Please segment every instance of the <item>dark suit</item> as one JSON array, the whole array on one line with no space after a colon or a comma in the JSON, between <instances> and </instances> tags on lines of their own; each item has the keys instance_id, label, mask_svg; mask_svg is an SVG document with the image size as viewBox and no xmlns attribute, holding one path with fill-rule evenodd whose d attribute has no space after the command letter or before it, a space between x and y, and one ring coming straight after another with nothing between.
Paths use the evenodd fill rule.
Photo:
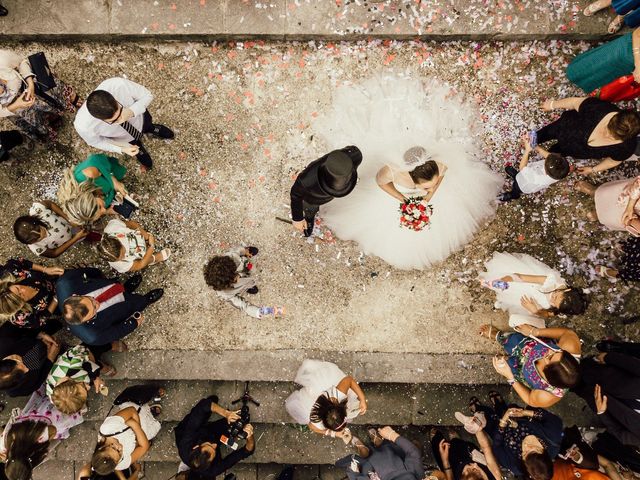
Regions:
<instances>
[{"instance_id":1,"label":"dark suit","mask_svg":"<svg viewBox=\"0 0 640 480\"><path fill-rule=\"evenodd\" d=\"M319 172L320 166L327 160L328 154L312 162L299 174L290 191L292 220L299 221L306 219L309 224L311 231L313 227L313 220L320 206L334 199L334 197L325 191L321 186L319 180ZM353 145L340 150L346 153L352 160L354 169L358 167L362 160L362 155L359 149ZM356 182L355 177L349 191L345 195L355 188Z\"/></svg>"},{"instance_id":2,"label":"dark suit","mask_svg":"<svg viewBox=\"0 0 640 480\"><path fill-rule=\"evenodd\" d=\"M89 321L76 325L69 325L70 331L88 345L104 345L120 339L137 329L137 321L131 317L136 312L142 312L148 304L146 296L124 291L124 301L113 305L97 313L96 317ZM82 296L99 289L119 282L113 279L106 279L99 270L92 268L68 270L59 278L56 284L56 290L60 309L62 314L63 305L66 299L73 295Z\"/></svg>"}]
</instances>

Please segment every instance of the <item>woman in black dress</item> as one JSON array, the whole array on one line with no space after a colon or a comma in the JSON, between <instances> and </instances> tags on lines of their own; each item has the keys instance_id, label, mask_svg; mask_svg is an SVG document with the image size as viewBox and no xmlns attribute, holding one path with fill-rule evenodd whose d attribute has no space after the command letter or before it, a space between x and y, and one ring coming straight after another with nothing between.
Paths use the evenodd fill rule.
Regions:
<instances>
[{"instance_id":1,"label":"woman in black dress","mask_svg":"<svg viewBox=\"0 0 640 480\"><path fill-rule=\"evenodd\" d=\"M596 266L596 270L601 276L611 278L619 278L626 281L640 281L640 237L634 237L630 236L619 246L622 254L617 263L616 267L601 265Z\"/></svg>"},{"instance_id":2,"label":"woman in black dress","mask_svg":"<svg viewBox=\"0 0 640 480\"><path fill-rule=\"evenodd\" d=\"M488 436L482 432L477 438L480 443L480 449L473 444L450 434L450 438L448 441L438 429L432 429L431 434L431 445L434 457L440 469L445 475L447 480L460 480L464 478L471 478L485 480L500 480L502 477L500 469L494 456Z\"/></svg>"},{"instance_id":3,"label":"woman in black dress","mask_svg":"<svg viewBox=\"0 0 640 480\"><path fill-rule=\"evenodd\" d=\"M43 327L57 307L57 300L55 296L55 285L56 277L65 273L62 268L41 266L24 259L10 259L4 266L0 266L0 321L7 320L18 327L36 329Z\"/></svg>"},{"instance_id":4,"label":"woman in black dress","mask_svg":"<svg viewBox=\"0 0 640 480\"><path fill-rule=\"evenodd\" d=\"M600 163L593 167L579 167L579 173L585 175L599 172L613 168L633 155L637 146L637 137L640 132L640 115L634 110L623 110L611 103L590 97L572 97L564 99L545 101L542 106L543 110L550 111L557 109L565 110L560 118L530 135L535 143L540 144L553 140L557 141L548 151L579 159L602 159Z\"/></svg>"}]
</instances>

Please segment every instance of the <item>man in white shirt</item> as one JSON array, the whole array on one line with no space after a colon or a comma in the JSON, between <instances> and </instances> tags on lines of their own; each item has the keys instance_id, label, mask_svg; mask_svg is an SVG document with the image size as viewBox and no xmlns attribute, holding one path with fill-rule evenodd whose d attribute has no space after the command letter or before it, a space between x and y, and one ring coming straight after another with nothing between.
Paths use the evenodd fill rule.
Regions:
<instances>
[{"instance_id":1,"label":"man in white shirt","mask_svg":"<svg viewBox=\"0 0 640 480\"><path fill-rule=\"evenodd\" d=\"M89 96L77 113L74 123L77 132L89 145L108 152L121 153L136 157L141 164L148 169L152 168L152 159L143 145L141 140L144 133L149 133L157 138L168 139L174 138L174 132L164 125L154 124L151 116L147 109L153 98L151 92L143 86L124 78L115 77L103 81Z\"/></svg>"},{"instance_id":2,"label":"man in white shirt","mask_svg":"<svg viewBox=\"0 0 640 480\"><path fill-rule=\"evenodd\" d=\"M529 163L529 159L532 149L529 139L525 136L523 140L524 152L517 171L512 165L505 168L506 173L513 179L513 185L511 191L504 192L499 198L504 202L517 199L523 194L529 194L541 191L560 180L566 177L570 171L570 166L566 158L556 153L551 153L539 146L535 147L536 152L545 159Z\"/></svg>"}]
</instances>

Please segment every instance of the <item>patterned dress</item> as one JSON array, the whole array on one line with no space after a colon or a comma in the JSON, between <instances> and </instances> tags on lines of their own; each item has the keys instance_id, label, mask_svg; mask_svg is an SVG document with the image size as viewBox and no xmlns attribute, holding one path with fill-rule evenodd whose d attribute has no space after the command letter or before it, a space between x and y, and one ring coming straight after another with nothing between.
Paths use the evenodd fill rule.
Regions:
<instances>
[{"instance_id":1,"label":"patterned dress","mask_svg":"<svg viewBox=\"0 0 640 480\"><path fill-rule=\"evenodd\" d=\"M29 215L37 218L45 224L47 229L47 237L35 243L28 245L29 249L35 254L39 256L48 250L53 250L59 247L71 239L73 235L73 228L64 218L57 214L40 202L34 202L29 211Z\"/></svg>"},{"instance_id":2,"label":"patterned dress","mask_svg":"<svg viewBox=\"0 0 640 480\"><path fill-rule=\"evenodd\" d=\"M71 348L57 358L45 382L47 395L50 399L54 388L65 378L69 378L77 382L82 382L88 385L98 376L100 367L90 360L90 354L88 349L83 345L78 345Z\"/></svg>"}]
</instances>

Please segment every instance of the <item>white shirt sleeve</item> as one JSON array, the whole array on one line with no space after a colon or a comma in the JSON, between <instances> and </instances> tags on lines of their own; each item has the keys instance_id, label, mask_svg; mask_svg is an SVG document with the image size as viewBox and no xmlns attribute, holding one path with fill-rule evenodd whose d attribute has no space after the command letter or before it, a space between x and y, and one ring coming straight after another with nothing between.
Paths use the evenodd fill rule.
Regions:
<instances>
[{"instance_id":1,"label":"white shirt sleeve","mask_svg":"<svg viewBox=\"0 0 640 480\"><path fill-rule=\"evenodd\" d=\"M121 154L123 149L120 146L113 144L110 139L99 135L92 130L84 129L81 125L77 115L74 125L77 132L82 139L89 145L98 149L114 153Z\"/></svg>"},{"instance_id":2,"label":"white shirt sleeve","mask_svg":"<svg viewBox=\"0 0 640 480\"><path fill-rule=\"evenodd\" d=\"M135 117L144 113L153 99L153 95L146 87L126 79L120 78L121 83L120 88L125 88L134 99L134 103L128 107L134 114Z\"/></svg>"}]
</instances>

